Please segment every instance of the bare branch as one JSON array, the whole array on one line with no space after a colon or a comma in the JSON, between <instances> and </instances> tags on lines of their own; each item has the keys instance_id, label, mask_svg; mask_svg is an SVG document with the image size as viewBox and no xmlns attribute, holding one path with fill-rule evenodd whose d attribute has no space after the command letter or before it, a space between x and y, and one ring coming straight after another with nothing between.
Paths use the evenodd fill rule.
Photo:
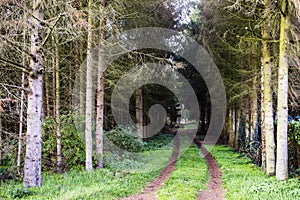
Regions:
<instances>
[{"instance_id":1,"label":"bare branch","mask_svg":"<svg viewBox=\"0 0 300 200\"><path fill-rule=\"evenodd\" d=\"M29 71L27 69L27 67L26 67L21 64L17 63L13 61L8 60L1 57L0 56L0 61L6 64L8 64L16 68L24 71L24 72L29 74Z\"/></svg>"}]
</instances>

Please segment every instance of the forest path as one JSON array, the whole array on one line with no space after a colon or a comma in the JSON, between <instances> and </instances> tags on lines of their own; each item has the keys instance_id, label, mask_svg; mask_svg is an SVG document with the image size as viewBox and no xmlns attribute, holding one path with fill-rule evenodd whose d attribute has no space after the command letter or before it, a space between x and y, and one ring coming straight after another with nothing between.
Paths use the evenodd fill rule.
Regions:
<instances>
[{"instance_id":1,"label":"forest path","mask_svg":"<svg viewBox=\"0 0 300 200\"><path fill-rule=\"evenodd\" d=\"M157 199L156 192L168 179L171 174L175 169L175 166L178 158L180 147L180 142L177 136L175 138L173 142L173 151L168 163L168 164L162 171L158 177L150 182L143 190L141 193L123 198L120 200L155 200Z\"/></svg>"},{"instance_id":2,"label":"forest path","mask_svg":"<svg viewBox=\"0 0 300 200\"><path fill-rule=\"evenodd\" d=\"M196 200L225 200L224 193L226 192L222 188L222 183L221 179L222 173L216 161L210 153L203 147L201 142L195 139L194 138L194 142L205 157L206 163L207 163L210 175L210 179L208 183L207 189L200 192ZM157 178L152 181L145 187L141 193L123 198L121 200L157 200L156 192L168 179L173 171L175 170L175 166L179 155L180 145L179 137L175 137L176 139L173 144L173 150L171 158L170 156L169 164L165 167ZM196 130L185 130L183 134L191 135Z\"/></svg>"},{"instance_id":3,"label":"forest path","mask_svg":"<svg viewBox=\"0 0 300 200\"><path fill-rule=\"evenodd\" d=\"M203 147L201 142L195 139L194 142L205 156L206 163L207 163L210 175L210 180L208 183L207 189L200 192L197 198L197 200L225 200L225 192L223 188L222 187L222 183L221 179L222 173L216 161L210 153Z\"/></svg>"}]
</instances>

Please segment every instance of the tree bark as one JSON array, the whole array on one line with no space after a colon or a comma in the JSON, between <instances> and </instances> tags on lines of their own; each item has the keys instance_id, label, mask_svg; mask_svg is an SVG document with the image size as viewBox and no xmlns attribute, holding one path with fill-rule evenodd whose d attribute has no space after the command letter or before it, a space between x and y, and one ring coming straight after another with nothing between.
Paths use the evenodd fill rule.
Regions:
<instances>
[{"instance_id":1,"label":"tree bark","mask_svg":"<svg viewBox=\"0 0 300 200\"><path fill-rule=\"evenodd\" d=\"M244 107L243 111L244 109L245 123L245 142L244 140L245 144L244 149L245 147L244 151L248 149L250 144L250 137L251 133L250 131L251 127L250 122L251 124L251 111L250 102L250 98L251 97L248 96L244 97Z\"/></svg>"},{"instance_id":2,"label":"tree bark","mask_svg":"<svg viewBox=\"0 0 300 200\"><path fill-rule=\"evenodd\" d=\"M49 84L49 80L48 75L49 74L45 73L44 80L45 78L44 82L45 92L45 100L46 116L49 117L50 117L51 110L50 105L50 100L49 93L50 95ZM45 70L47 72L48 68L47 70L47 65L46 63ZM45 62L47 62L46 60L45 58Z\"/></svg>"},{"instance_id":3,"label":"tree bark","mask_svg":"<svg viewBox=\"0 0 300 200\"><path fill-rule=\"evenodd\" d=\"M29 77L29 89L30 91L28 95L27 122L26 148L26 152L24 170L24 176L23 183L25 187L40 186L42 185L41 166L42 142L42 127L43 87L43 53L40 48L42 37L42 30L40 22L38 19L43 19L43 2L38 0L33 0L33 9L31 21L31 45L30 52L31 56L30 63L31 73Z\"/></svg>"},{"instance_id":4,"label":"tree bark","mask_svg":"<svg viewBox=\"0 0 300 200\"><path fill-rule=\"evenodd\" d=\"M233 105L232 112L232 125L233 139L233 146L231 147L235 148L236 134L236 107L237 106Z\"/></svg>"},{"instance_id":5,"label":"tree bark","mask_svg":"<svg viewBox=\"0 0 300 200\"><path fill-rule=\"evenodd\" d=\"M253 70L255 74L252 80L252 87L251 104L251 128L250 133L250 149L253 149L253 144L257 138L254 137L257 135L258 127L258 105L257 98L258 100L257 89L257 83L256 66L256 61L253 66L254 66ZM257 152L252 152L255 153Z\"/></svg>"},{"instance_id":6,"label":"tree bark","mask_svg":"<svg viewBox=\"0 0 300 200\"><path fill-rule=\"evenodd\" d=\"M86 154L86 171L90 171L93 169L92 160L92 151L93 147L92 138L92 127L93 99L92 85L93 83L92 78L93 74L92 57L92 40L93 36L92 29L92 18L91 13L93 1L89 0L88 5L89 14L88 17L88 31L87 52L87 59L86 80L86 103L85 124L85 132Z\"/></svg>"},{"instance_id":7,"label":"tree bark","mask_svg":"<svg viewBox=\"0 0 300 200\"><path fill-rule=\"evenodd\" d=\"M205 133L206 124L205 120L206 122L206 99L202 100L200 108L200 133L203 134Z\"/></svg>"},{"instance_id":8,"label":"tree bark","mask_svg":"<svg viewBox=\"0 0 300 200\"><path fill-rule=\"evenodd\" d=\"M288 143L287 139L288 119L288 54L287 50L288 40L289 18L288 8L288 4L287 0L283 0L281 8L282 12L281 14L280 33L280 49L279 56L278 79L278 86L277 109L278 118L277 123L277 145L276 174L276 178L280 180L284 180L288 178Z\"/></svg>"},{"instance_id":9,"label":"tree bark","mask_svg":"<svg viewBox=\"0 0 300 200\"><path fill-rule=\"evenodd\" d=\"M82 136L84 135L85 127L84 121L83 121L85 113L85 94L86 82L85 78L86 76L85 71L86 73L86 68L82 66L79 67L80 71L79 70L80 75L79 98L79 117L80 123L79 130L78 130ZM83 57L83 53L84 45L80 45L79 50L80 63L83 63L84 59ZM81 38L82 40L84 39L82 38Z\"/></svg>"},{"instance_id":10,"label":"tree bark","mask_svg":"<svg viewBox=\"0 0 300 200\"><path fill-rule=\"evenodd\" d=\"M136 123L137 133L140 139L143 140L144 136L143 135L143 102L142 89L140 88L136 90Z\"/></svg>"},{"instance_id":11,"label":"tree bark","mask_svg":"<svg viewBox=\"0 0 300 200\"><path fill-rule=\"evenodd\" d=\"M233 124L233 108L229 108L228 119L228 125L227 129L228 129L229 138L228 145L233 148L234 146L234 139Z\"/></svg>"},{"instance_id":12,"label":"tree bark","mask_svg":"<svg viewBox=\"0 0 300 200\"><path fill-rule=\"evenodd\" d=\"M2 163L1 164L2 161L2 113L0 110L0 166ZM0 106L1 108L1 104Z\"/></svg>"},{"instance_id":13,"label":"tree bark","mask_svg":"<svg viewBox=\"0 0 300 200\"><path fill-rule=\"evenodd\" d=\"M104 111L104 72L105 64L104 49L100 46L98 54L98 72L97 95L96 124L96 144L97 164L96 168L103 168L103 131ZM106 23L105 16L104 18L100 23L100 32L99 36L100 40L100 44L104 44L103 43L105 39L105 33L106 35L105 28ZM100 4L105 8L106 0L102 0Z\"/></svg>"},{"instance_id":14,"label":"tree bark","mask_svg":"<svg viewBox=\"0 0 300 200\"><path fill-rule=\"evenodd\" d=\"M272 91L271 85L272 77L272 62L270 54L269 46L266 40L270 38L270 35L268 31L268 26L264 25L262 29L263 40L262 43L262 58L264 86L264 119L262 119L264 122L265 127L266 155L266 174L269 175L274 175L275 173L275 146L273 114ZM265 0L265 12L268 13L269 7L269 0Z\"/></svg>"},{"instance_id":15,"label":"tree bark","mask_svg":"<svg viewBox=\"0 0 300 200\"><path fill-rule=\"evenodd\" d=\"M235 137L235 150L238 151L239 149L239 129L241 118L240 120L241 115L241 111L240 108L236 108L235 115L236 120L235 118L236 123L235 127L236 131L235 134L236 132Z\"/></svg>"},{"instance_id":16,"label":"tree bark","mask_svg":"<svg viewBox=\"0 0 300 200\"><path fill-rule=\"evenodd\" d=\"M261 128L261 170L265 172L266 172L266 150L265 145L266 147L265 136L266 138L265 124L264 119L265 121L265 113L264 96L264 66L262 63L261 68L261 111L261 120L260 124ZM267 45L266 43L265 45Z\"/></svg>"},{"instance_id":17,"label":"tree bark","mask_svg":"<svg viewBox=\"0 0 300 200\"><path fill-rule=\"evenodd\" d=\"M24 120L23 122L24 112L24 96L25 98L24 90L21 90L20 104L20 108L19 125L19 130L18 145L17 162L17 170L19 175L20 173L21 158L22 152L23 132L23 126ZM24 88L25 86L25 73L24 71L22 72L21 87ZM26 57L25 53L23 53L22 57L22 65L25 66L26 66ZM24 48L25 50L26 34L26 29L24 29L23 36Z\"/></svg>"},{"instance_id":18,"label":"tree bark","mask_svg":"<svg viewBox=\"0 0 300 200\"><path fill-rule=\"evenodd\" d=\"M58 45L59 47L58 33L56 28L54 28L54 33L55 57L55 61L54 65L55 69L55 109L56 129L56 148L57 152L56 153L56 159L57 159L56 163L57 173L61 174L62 172L62 163L61 136L61 129L60 110L60 76L59 57L59 52Z\"/></svg>"},{"instance_id":19,"label":"tree bark","mask_svg":"<svg viewBox=\"0 0 300 200\"><path fill-rule=\"evenodd\" d=\"M22 149L23 131L23 123L24 123L23 119L24 115L23 116L24 110L24 92L22 89L21 93L20 108L19 125L19 130L18 145L17 162L17 170L19 174L20 172L21 161ZM25 74L26 73L22 72L22 80L21 87L24 88L25 82Z\"/></svg>"}]
</instances>

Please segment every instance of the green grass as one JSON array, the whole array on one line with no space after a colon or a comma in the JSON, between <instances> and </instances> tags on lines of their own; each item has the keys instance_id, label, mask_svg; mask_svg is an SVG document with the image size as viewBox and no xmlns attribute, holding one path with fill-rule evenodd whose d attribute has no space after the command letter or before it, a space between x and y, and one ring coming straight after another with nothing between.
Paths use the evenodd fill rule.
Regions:
<instances>
[{"instance_id":1,"label":"green grass","mask_svg":"<svg viewBox=\"0 0 300 200\"><path fill-rule=\"evenodd\" d=\"M256 166L252 164L250 160L240 156L239 154L233 152L230 148L223 146L215 146L212 150L212 154L216 159L224 174L223 173L222 179L223 187L226 191L226 198L229 200L290 200L296 200L300 199L300 182L299 178L293 178L286 181L278 181L273 177L268 177Z\"/></svg>"},{"instance_id":2,"label":"green grass","mask_svg":"<svg viewBox=\"0 0 300 200\"><path fill-rule=\"evenodd\" d=\"M155 171L147 173L140 173L130 174L116 173L107 169L103 169L92 172L72 172L61 175L43 175L43 186L39 188L32 188L26 189L22 187L21 183L14 183L2 185L0 193L3 199L14 199L18 197L23 197L23 199L58 199L62 200L69 199L101 199L106 200L117 199L121 197L141 191L145 185L159 174L159 171ZM29 193L27 197L25 193Z\"/></svg>"},{"instance_id":3,"label":"green grass","mask_svg":"<svg viewBox=\"0 0 300 200\"><path fill-rule=\"evenodd\" d=\"M20 182L7 182L0 186L0 199L66 199L101 199L106 200L116 199L140 192L150 181L157 177L167 163L172 152L172 143L170 143L173 136L171 135L161 135L152 140L146 145L148 149L142 152L137 153L133 156L126 157L114 163L114 165L108 168L94 171L89 173L84 171L78 171L68 172L62 175L51 175L44 173L43 176L43 186L39 188L24 188ZM155 146L155 142L157 142L158 146Z\"/></svg>"},{"instance_id":4,"label":"green grass","mask_svg":"<svg viewBox=\"0 0 300 200\"><path fill-rule=\"evenodd\" d=\"M206 189L206 185L209 179L208 169L204 159L201 156L199 149L194 145L189 148L184 153L179 159L176 164L176 168L173 172L170 177L166 182L159 190L157 193L160 200L164 200L168 199L169 200L173 199L179 200L183 199L186 200L195 199L200 190Z\"/></svg>"},{"instance_id":5,"label":"green grass","mask_svg":"<svg viewBox=\"0 0 300 200\"><path fill-rule=\"evenodd\" d=\"M183 124L183 129L187 130L192 129L197 129L198 128L198 124L194 123L190 124Z\"/></svg>"},{"instance_id":6,"label":"green grass","mask_svg":"<svg viewBox=\"0 0 300 200\"><path fill-rule=\"evenodd\" d=\"M59 175L53 175L43 174L43 187L37 188L23 188L21 182L9 182L3 183L0 187L0 199L57 199L61 200L72 199L92 199L111 200L116 199L140 192L148 183L159 175L161 169L160 170L156 165L149 167L156 170L150 170L144 173L131 173L114 169L106 169L96 170L90 173L83 171L74 171ZM223 146L216 146L212 149L212 153L224 173L222 177L223 187L226 191L226 198L229 200L278 200L298 200L300 195L300 183L299 178L293 178L286 181L278 181L273 177L268 177L257 167L249 160L233 152L230 148ZM205 189L209 178L207 166L198 149L194 144L181 154L176 166L176 168L170 177L157 193L160 200L173 199L179 200L183 199L187 200L191 199L195 199L199 191ZM166 148L165 154L159 149L143 152L145 158L157 162L171 153L170 149Z\"/></svg>"}]
</instances>

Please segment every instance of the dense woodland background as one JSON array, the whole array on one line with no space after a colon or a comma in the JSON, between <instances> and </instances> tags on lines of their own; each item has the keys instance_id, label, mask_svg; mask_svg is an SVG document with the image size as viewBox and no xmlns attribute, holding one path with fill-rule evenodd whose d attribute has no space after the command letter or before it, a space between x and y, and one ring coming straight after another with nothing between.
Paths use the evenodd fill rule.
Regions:
<instances>
[{"instance_id":1,"label":"dense woodland background","mask_svg":"<svg viewBox=\"0 0 300 200\"><path fill-rule=\"evenodd\" d=\"M86 1L36 0L31 1L13 0L1 0L0 5L1 16L0 21L0 150L0 180L23 178L24 186L42 186L41 171L50 171L60 173L75 168L84 168L89 169L106 167L103 149L108 148L103 141L103 135L123 148L135 151L141 150L146 139L141 141L136 135L135 127L119 127L115 122L111 112L111 95L115 85L121 76L137 64L148 62L159 62L171 65L188 79L198 98L200 109L200 119L195 119L192 107L187 104L181 110L173 93L158 85L146 85L135 92L131 99L130 114L139 126L149 124L147 113L151 105L159 103L167 110L167 122L162 132L172 131L186 123L193 122L199 125L198 136L203 137L209 125L210 117L210 100L208 91L202 78L191 65L181 58L168 52L153 50L131 52L123 56L103 73L103 63L99 62L97 91L94 96L86 90L85 94L74 97L73 92L76 77L81 77L82 87L88 88L88 77L94 73L89 70L92 49L104 40L117 33L138 27L161 27L179 31L195 39L209 52L221 72L226 89L228 105L226 123L219 142L225 144L246 155L268 175L275 175L279 179L285 179L290 175L299 173L300 159L300 56L300 29L300 2L296 0L215 1L151 0L90 0ZM81 113L73 112L72 98L80 99ZM82 135L75 125L74 120L80 118L85 122ZM80 67L86 58L87 68L85 72L80 71ZM99 50L99 61L105 55ZM93 117L97 120L96 126L91 123ZM190 94L186 94L187 101ZM95 100L97 106L93 106Z\"/></svg>"}]
</instances>

